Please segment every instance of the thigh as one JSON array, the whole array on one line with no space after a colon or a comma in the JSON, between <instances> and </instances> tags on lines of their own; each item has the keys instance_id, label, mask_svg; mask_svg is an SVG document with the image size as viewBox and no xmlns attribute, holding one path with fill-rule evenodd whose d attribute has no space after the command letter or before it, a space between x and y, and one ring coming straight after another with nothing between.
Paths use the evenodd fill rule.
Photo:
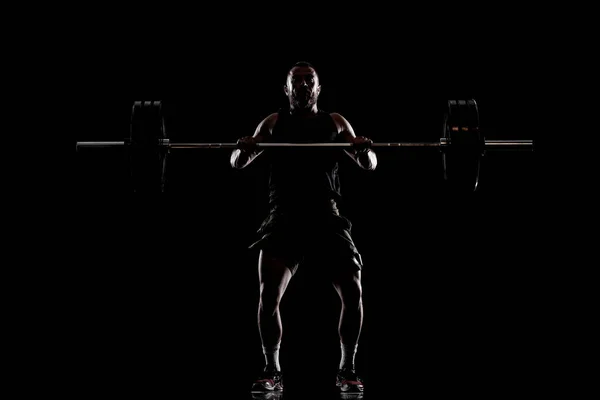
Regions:
<instances>
[{"instance_id":1,"label":"thigh","mask_svg":"<svg viewBox=\"0 0 600 400\"><path fill-rule=\"evenodd\" d=\"M311 259L311 263L321 276L335 284L353 281L357 279L360 281L362 269L361 255L357 252L343 251L341 252L322 252L318 254L315 253Z\"/></svg>"},{"instance_id":2,"label":"thigh","mask_svg":"<svg viewBox=\"0 0 600 400\"><path fill-rule=\"evenodd\" d=\"M250 245L248 249L261 250L264 254L266 262L273 260L286 265L294 275L298 266L304 259L305 243L306 239L303 228L292 222L289 217L283 214L273 212L265 219L257 232L261 238ZM261 253L261 260L263 257L263 253Z\"/></svg>"},{"instance_id":3,"label":"thigh","mask_svg":"<svg viewBox=\"0 0 600 400\"><path fill-rule=\"evenodd\" d=\"M298 265L296 262L290 261L274 252L267 250L261 250L259 255L258 272L261 294L264 290L279 292L281 296L286 288L291 278L294 274Z\"/></svg>"},{"instance_id":4,"label":"thigh","mask_svg":"<svg viewBox=\"0 0 600 400\"><path fill-rule=\"evenodd\" d=\"M334 216L333 220L326 225L314 231L312 235L312 248L311 254L314 260L332 273L340 273L344 275L348 273L352 274L363 269L362 257L352 237L351 230L351 224L346 218L339 216Z\"/></svg>"}]
</instances>

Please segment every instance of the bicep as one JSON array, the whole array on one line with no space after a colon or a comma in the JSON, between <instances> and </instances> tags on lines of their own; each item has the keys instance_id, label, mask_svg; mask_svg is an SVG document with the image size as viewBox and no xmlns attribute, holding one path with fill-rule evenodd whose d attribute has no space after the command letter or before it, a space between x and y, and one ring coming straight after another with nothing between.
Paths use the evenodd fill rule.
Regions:
<instances>
[{"instance_id":1,"label":"bicep","mask_svg":"<svg viewBox=\"0 0 600 400\"><path fill-rule=\"evenodd\" d=\"M267 141L271 137L272 129L276 120L277 116L276 114L271 114L262 121L260 123L256 128L253 136L257 142L263 142Z\"/></svg>"},{"instance_id":2,"label":"bicep","mask_svg":"<svg viewBox=\"0 0 600 400\"><path fill-rule=\"evenodd\" d=\"M339 141L347 143L353 143L356 136L352 130L344 130L338 133L338 135Z\"/></svg>"},{"instance_id":3,"label":"bicep","mask_svg":"<svg viewBox=\"0 0 600 400\"><path fill-rule=\"evenodd\" d=\"M271 114L261 121L254 131L253 137L257 143L266 142L270 141L272 134L272 130L275 122L277 118L277 114ZM264 148L258 148L257 151L256 156L262 156L261 159L269 158L269 152ZM267 156L263 155L267 153Z\"/></svg>"},{"instance_id":4,"label":"bicep","mask_svg":"<svg viewBox=\"0 0 600 400\"><path fill-rule=\"evenodd\" d=\"M268 137L269 133L267 128L266 128L264 123L260 123L257 127L253 135L253 138L258 142L265 142Z\"/></svg>"},{"instance_id":5,"label":"bicep","mask_svg":"<svg viewBox=\"0 0 600 400\"><path fill-rule=\"evenodd\" d=\"M342 116L340 114L334 113L332 116L336 126L337 132L338 141L352 143L356 136L353 128L349 122Z\"/></svg>"},{"instance_id":6,"label":"bicep","mask_svg":"<svg viewBox=\"0 0 600 400\"><path fill-rule=\"evenodd\" d=\"M354 143L354 139L357 137L351 125L344 117L339 114L334 113L332 116L335 122L336 126L338 130L338 141L344 143ZM344 148L341 154L341 158L348 159L345 157L349 157L355 162L357 162L356 158L356 154L353 148Z\"/></svg>"}]
</instances>

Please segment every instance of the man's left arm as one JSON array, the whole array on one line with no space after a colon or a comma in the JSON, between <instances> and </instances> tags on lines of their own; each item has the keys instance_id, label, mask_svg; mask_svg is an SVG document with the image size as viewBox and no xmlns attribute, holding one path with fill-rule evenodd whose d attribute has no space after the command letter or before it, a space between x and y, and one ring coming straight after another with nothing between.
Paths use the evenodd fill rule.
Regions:
<instances>
[{"instance_id":1,"label":"man's left arm","mask_svg":"<svg viewBox=\"0 0 600 400\"><path fill-rule=\"evenodd\" d=\"M355 162L362 168L366 170L375 170L377 163L377 156L370 146L372 140L366 137L362 136L357 137L350 123L341 115L337 113L330 113L333 119L337 128L338 136L342 141L354 144L351 150L344 149L344 152Z\"/></svg>"}]
</instances>

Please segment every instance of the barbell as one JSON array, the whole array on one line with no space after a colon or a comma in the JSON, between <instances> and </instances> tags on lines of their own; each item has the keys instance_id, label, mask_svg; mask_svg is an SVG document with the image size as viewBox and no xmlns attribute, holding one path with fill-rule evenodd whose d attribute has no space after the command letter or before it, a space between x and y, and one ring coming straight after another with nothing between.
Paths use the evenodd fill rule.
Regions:
<instances>
[{"instance_id":1,"label":"barbell","mask_svg":"<svg viewBox=\"0 0 600 400\"><path fill-rule=\"evenodd\" d=\"M394 142L390 143L376 142L371 143L370 147L405 148L437 148L441 151L444 179L453 189L470 192L476 191L479 183L481 159L487 151L503 150L514 151L533 151L534 145L533 140L487 140L480 129L478 103L473 99L467 100L448 100L443 122L443 134L439 141L429 142ZM76 143L76 152L81 148L101 148L124 147L128 149L132 188L133 192L164 192L167 155L170 149L238 149L238 143L172 143L167 136L162 111L162 101L135 101L132 108L129 136L123 141L89 141ZM318 148L322 147L335 148L353 148L353 143L286 143L262 142L257 144L257 148Z\"/></svg>"}]
</instances>

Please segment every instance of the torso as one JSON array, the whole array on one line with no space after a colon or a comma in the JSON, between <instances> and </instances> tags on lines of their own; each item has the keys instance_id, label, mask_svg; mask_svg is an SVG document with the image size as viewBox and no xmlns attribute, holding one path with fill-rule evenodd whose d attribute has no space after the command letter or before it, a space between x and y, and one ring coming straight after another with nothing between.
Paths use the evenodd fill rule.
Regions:
<instances>
[{"instance_id":1,"label":"torso","mask_svg":"<svg viewBox=\"0 0 600 400\"><path fill-rule=\"evenodd\" d=\"M320 148L283 148L273 149L269 157L270 164L269 193L269 200L272 206L289 206L293 208L331 207L332 202L341 199L338 171L338 156L343 151L339 148L318 147ZM301 117L290 115L288 110L280 110L275 121L268 141L279 143L327 143L339 141L338 129L330 114L321 110L316 115L309 117Z\"/></svg>"}]
</instances>

